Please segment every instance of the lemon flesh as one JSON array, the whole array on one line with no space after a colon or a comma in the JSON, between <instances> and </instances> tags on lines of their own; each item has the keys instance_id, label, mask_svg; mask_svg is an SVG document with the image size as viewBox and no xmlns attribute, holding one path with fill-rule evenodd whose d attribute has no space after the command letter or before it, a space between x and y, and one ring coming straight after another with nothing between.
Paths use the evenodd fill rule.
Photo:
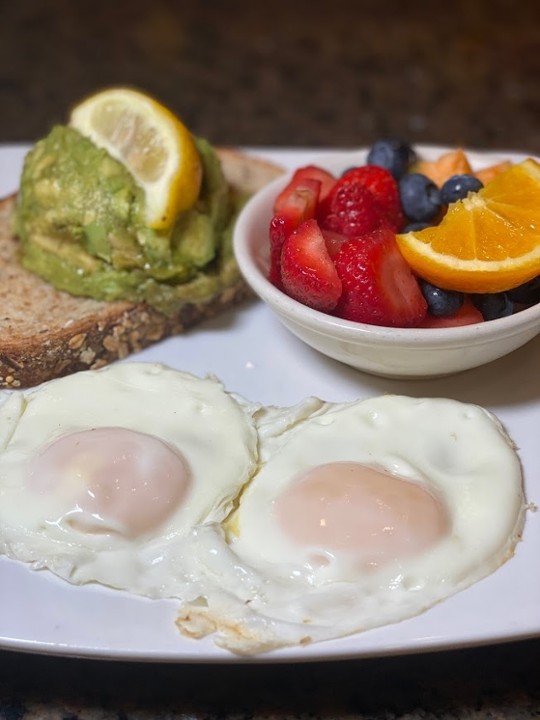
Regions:
<instances>
[{"instance_id":1,"label":"lemon flesh","mask_svg":"<svg viewBox=\"0 0 540 720\"><path fill-rule=\"evenodd\" d=\"M148 226L157 229L170 228L179 213L192 207L199 196L202 178L202 164L192 135L182 122L168 109L152 98L135 90L120 88L105 90L84 100L71 111L70 125L106 151L114 158L125 165L145 194L145 215Z\"/></svg>"}]
</instances>

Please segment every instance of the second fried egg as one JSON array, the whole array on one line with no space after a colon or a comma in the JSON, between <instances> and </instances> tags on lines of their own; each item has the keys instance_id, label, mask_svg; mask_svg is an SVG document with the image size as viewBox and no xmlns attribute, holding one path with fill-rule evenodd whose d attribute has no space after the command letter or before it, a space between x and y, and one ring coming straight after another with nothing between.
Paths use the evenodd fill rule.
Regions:
<instances>
[{"instance_id":1,"label":"second fried egg","mask_svg":"<svg viewBox=\"0 0 540 720\"><path fill-rule=\"evenodd\" d=\"M223 526L209 525L194 531L193 556L199 570L200 596L196 604L186 604L177 622L181 631L194 637L216 632L216 643L235 652L249 654L279 647L338 637L411 617L491 573L511 556L520 536L525 507L520 462L510 440L496 418L481 407L446 399L419 399L392 395L345 404L330 404L313 399L293 409L265 409L259 414L260 468L241 496L239 506Z\"/></svg>"}]
</instances>

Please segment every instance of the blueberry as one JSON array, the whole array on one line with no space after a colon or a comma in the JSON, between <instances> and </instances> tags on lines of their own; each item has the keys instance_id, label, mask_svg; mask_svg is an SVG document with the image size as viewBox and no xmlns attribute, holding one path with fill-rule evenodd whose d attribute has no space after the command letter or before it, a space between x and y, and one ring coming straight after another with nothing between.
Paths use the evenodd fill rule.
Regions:
<instances>
[{"instance_id":1,"label":"blueberry","mask_svg":"<svg viewBox=\"0 0 540 720\"><path fill-rule=\"evenodd\" d=\"M506 292L499 293L479 294L472 294L471 299L476 308L480 311L485 321L505 317L511 315L513 311L513 303Z\"/></svg>"},{"instance_id":2,"label":"blueberry","mask_svg":"<svg viewBox=\"0 0 540 720\"><path fill-rule=\"evenodd\" d=\"M432 227L431 223L425 222L410 222L399 232L404 233L415 231L420 231L428 227Z\"/></svg>"},{"instance_id":3,"label":"blueberry","mask_svg":"<svg viewBox=\"0 0 540 720\"><path fill-rule=\"evenodd\" d=\"M416 161L416 154L411 146L407 143L398 139L388 138L390 139L381 139L375 142L370 149L367 156L367 164L379 166L387 169L397 181L406 173L412 163Z\"/></svg>"},{"instance_id":4,"label":"blueberry","mask_svg":"<svg viewBox=\"0 0 540 720\"><path fill-rule=\"evenodd\" d=\"M514 302L522 304L531 305L540 302L540 276L539 276L507 292L508 297Z\"/></svg>"},{"instance_id":5,"label":"blueberry","mask_svg":"<svg viewBox=\"0 0 540 720\"><path fill-rule=\"evenodd\" d=\"M399 188L400 198L403 210L408 220L412 222L426 222L432 220L439 212L442 206L439 190L435 183L426 176L420 173L407 173L399 180Z\"/></svg>"},{"instance_id":6,"label":"blueberry","mask_svg":"<svg viewBox=\"0 0 540 720\"><path fill-rule=\"evenodd\" d=\"M445 181L440 190L441 200L443 204L447 205L458 200L465 198L469 192L477 192L483 187L483 183L479 179L472 175L468 174L459 174L452 176Z\"/></svg>"},{"instance_id":7,"label":"blueberry","mask_svg":"<svg viewBox=\"0 0 540 720\"><path fill-rule=\"evenodd\" d=\"M429 312L435 316L447 316L452 315L458 311L462 306L464 301L464 294L457 291L445 290L434 285L424 280L420 280L420 288L428 306Z\"/></svg>"}]
</instances>

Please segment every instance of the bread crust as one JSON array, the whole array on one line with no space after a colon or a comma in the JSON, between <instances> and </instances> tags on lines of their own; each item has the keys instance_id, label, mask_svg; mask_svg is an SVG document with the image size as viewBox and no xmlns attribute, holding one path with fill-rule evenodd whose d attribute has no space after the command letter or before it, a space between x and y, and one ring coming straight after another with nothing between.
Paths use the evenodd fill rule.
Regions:
<instances>
[{"instance_id":1,"label":"bread crust","mask_svg":"<svg viewBox=\"0 0 540 720\"><path fill-rule=\"evenodd\" d=\"M83 370L99 368L137 352L167 337L181 333L206 320L221 314L250 295L250 291L240 276L236 283L203 302L187 302L174 316L167 316L145 303L107 302L73 296L61 291L22 267L18 260L18 242L11 232L10 221L16 197L11 196L0 201L0 388L21 388L33 386L54 378ZM276 165L231 149L218 149L226 177L231 186L252 193L284 172Z\"/></svg>"}]
</instances>

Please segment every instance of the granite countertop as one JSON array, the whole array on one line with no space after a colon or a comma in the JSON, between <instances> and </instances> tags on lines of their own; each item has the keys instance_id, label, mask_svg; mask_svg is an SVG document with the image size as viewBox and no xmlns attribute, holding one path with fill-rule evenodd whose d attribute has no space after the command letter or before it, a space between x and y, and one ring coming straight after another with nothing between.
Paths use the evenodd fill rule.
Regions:
<instances>
[{"instance_id":1,"label":"granite countertop","mask_svg":"<svg viewBox=\"0 0 540 720\"><path fill-rule=\"evenodd\" d=\"M0 719L5 720L112 720L282 720L393 720L397 718L453 720L460 717L469 720L505 718L521 720L540 716L540 641L527 641L512 644L431 654L337 662L288 665L185 665L137 664L43 657L0 652Z\"/></svg>"},{"instance_id":2,"label":"granite countertop","mask_svg":"<svg viewBox=\"0 0 540 720\"><path fill-rule=\"evenodd\" d=\"M345 147L367 145L380 136L397 135L416 143L437 143L489 149L517 149L540 155L540 4L535 1L490 0L404 3L400 0L351 0L250 3L244 0L169 1L29 0L3 4L0 13L0 142L29 142L45 134L53 123L64 121L69 105L104 85L133 85L152 93L180 114L193 131L219 145ZM422 655L291 665L168 665L97 661L0 652L0 720L149 719L180 720L327 718L389 718L527 718L540 716L540 639Z\"/></svg>"},{"instance_id":3,"label":"granite countertop","mask_svg":"<svg viewBox=\"0 0 540 720\"><path fill-rule=\"evenodd\" d=\"M414 142L457 144L480 148L521 149L540 154L540 93L540 7L536 0L521 0L518 11L512 0L455 0L451 3L403 3L399 0L336 0L325 4L314 0L277 0L260 4L239 0L198 2L194 0L134 0L112 3L103 0L52 0L3 3L0 12L0 141L29 141L46 133L52 123L65 120L68 106L104 85L132 84L156 95L183 117L192 130L217 144L247 145L338 146L364 145L383 135L397 135Z\"/></svg>"}]
</instances>

